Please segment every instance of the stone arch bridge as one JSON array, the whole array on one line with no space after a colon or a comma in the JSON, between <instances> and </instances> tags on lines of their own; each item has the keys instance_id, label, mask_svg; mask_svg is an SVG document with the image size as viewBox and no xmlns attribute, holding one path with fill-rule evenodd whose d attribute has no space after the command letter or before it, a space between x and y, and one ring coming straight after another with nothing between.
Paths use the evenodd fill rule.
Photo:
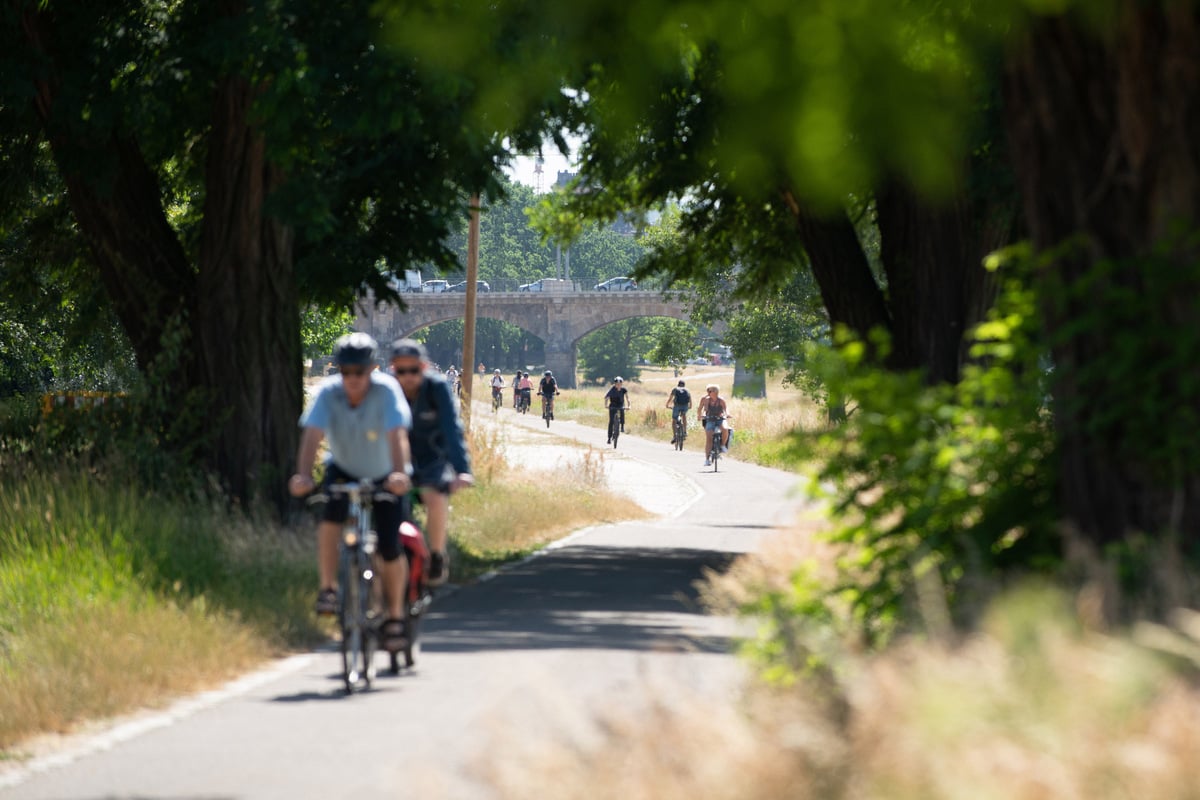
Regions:
<instances>
[{"instance_id":1,"label":"stone arch bridge","mask_svg":"<svg viewBox=\"0 0 1200 800\"><path fill-rule=\"evenodd\" d=\"M481 293L477 295L477 316L508 322L541 339L545 345L547 368L553 370L563 388L575 388L576 354L579 340L587 334L611 323L631 318L656 316L688 319L688 308L680 296L646 291L630 292L503 292ZM390 305L377 307L370 297L359 306L356 322L358 330L368 332L382 344L406 336L436 323L464 318L466 294L456 293L422 294L403 294L407 310Z\"/></svg>"}]
</instances>

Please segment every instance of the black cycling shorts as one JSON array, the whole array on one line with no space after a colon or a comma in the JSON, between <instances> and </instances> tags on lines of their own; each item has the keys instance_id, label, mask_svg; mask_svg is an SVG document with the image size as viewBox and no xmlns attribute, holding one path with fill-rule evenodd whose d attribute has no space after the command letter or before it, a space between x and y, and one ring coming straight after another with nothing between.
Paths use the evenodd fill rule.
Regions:
<instances>
[{"instance_id":1,"label":"black cycling shorts","mask_svg":"<svg viewBox=\"0 0 1200 800\"><path fill-rule=\"evenodd\" d=\"M384 561L390 562L396 560L402 553L400 542L399 528L403 521L411 518L409 497L405 495L396 498L396 502L379 501L373 504L373 524L377 537L377 548ZM331 494L322 515L322 520L341 524L346 521L349 511L349 498L343 495ZM328 494L329 484L358 481L356 477L349 474L331 462L326 468L321 487L322 491ZM386 475L381 478L371 480L375 485L381 488L387 477Z\"/></svg>"}]
</instances>

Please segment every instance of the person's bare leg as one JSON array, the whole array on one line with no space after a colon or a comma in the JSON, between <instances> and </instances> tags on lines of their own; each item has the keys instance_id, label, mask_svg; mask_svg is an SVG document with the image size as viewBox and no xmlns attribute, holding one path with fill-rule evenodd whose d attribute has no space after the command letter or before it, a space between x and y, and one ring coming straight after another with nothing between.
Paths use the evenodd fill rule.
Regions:
<instances>
[{"instance_id":1,"label":"person's bare leg","mask_svg":"<svg viewBox=\"0 0 1200 800\"><path fill-rule=\"evenodd\" d=\"M404 590L407 583L407 560L403 553L391 562L383 561L381 569L383 579L384 597L388 619L404 619Z\"/></svg>"},{"instance_id":2,"label":"person's bare leg","mask_svg":"<svg viewBox=\"0 0 1200 800\"><path fill-rule=\"evenodd\" d=\"M318 525L318 566L320 589L336 588L337 584L338 537L343 523L323 521Z\"/></svg>"},{"instance_id":3,"label":"person's bare leg","mask_svg":"<svg viewBox=\"0 0 1200 800\"><path fill-rule=\"evenodd\" d=\"M447 532L449 508L449 499L447 495L432 489L422 488L420 492L421 501L426 510L426 523L425 530L431 550L437 552L447 552Z\"/></svg>"}]
</instances>

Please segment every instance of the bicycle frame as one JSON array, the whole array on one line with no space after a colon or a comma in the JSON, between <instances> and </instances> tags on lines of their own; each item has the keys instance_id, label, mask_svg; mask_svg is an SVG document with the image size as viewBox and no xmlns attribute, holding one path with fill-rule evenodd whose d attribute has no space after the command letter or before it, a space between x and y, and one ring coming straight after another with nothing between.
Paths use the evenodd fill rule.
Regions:
<instances>
[{"instance_id":1,"label":"bicycle frame","mask_svg":"<svg viewBox=\"0 0 1200 800\"><path fill-rule=\"evenodd\" d=\"M398 498L386 492L378 491L372 482L365 481L331 484L327 489L329 494L314 494L309 502L328 501L332 495L347 497L349 509L339 540L338 573L338 620L341 631L341 650L343 665L343 679L347 693L353 693L360 682L369 689L375 676L374 657L379 645L376 623L378 615L375 606L378 600L375 559L378 536L371 524L374 502L397 502Z\"/></svg>"}]
</instances>

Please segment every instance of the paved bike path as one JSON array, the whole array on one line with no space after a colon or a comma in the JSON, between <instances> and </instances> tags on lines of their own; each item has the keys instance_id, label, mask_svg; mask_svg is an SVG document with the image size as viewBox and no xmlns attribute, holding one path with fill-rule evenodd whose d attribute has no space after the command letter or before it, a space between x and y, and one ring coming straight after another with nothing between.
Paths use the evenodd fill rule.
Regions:
<instances>
[{"instance_id":1,"label":"paved bike path","mask_svg":"<svg viewBox=\"0 0 1200 800\"><path fill-rule=\"evenodd\" d=\"M601 712L633 712L651 702L691 704L735 693L743 676L741 665L727 653L734 622L702 613L693 584L705 569L722 569L736 553L749 550L776 525L786 524L801 501L790 493L796 477L725 458L720 474L702 468L702 456L626 435L605 460L614 488L646 493L648 473L661 473L678 497L659 519L592 528L491 579L439 598L425 624L417 668L396 678L382 677L368 695L342 696L339 657L332 649L288 659L226 693L165 714L152 715L60 754L60 763L38 762L13 785L0 784L0 798L319 798L419 792L425 798L488 798L488 759L505 759L511 742L568 741L585 745L600 734L595 718ZM555 421L549 433L603 449L604 431ZM499 414L502 424L538 430L541 419Z\"/></svg>"}]
</instances>

